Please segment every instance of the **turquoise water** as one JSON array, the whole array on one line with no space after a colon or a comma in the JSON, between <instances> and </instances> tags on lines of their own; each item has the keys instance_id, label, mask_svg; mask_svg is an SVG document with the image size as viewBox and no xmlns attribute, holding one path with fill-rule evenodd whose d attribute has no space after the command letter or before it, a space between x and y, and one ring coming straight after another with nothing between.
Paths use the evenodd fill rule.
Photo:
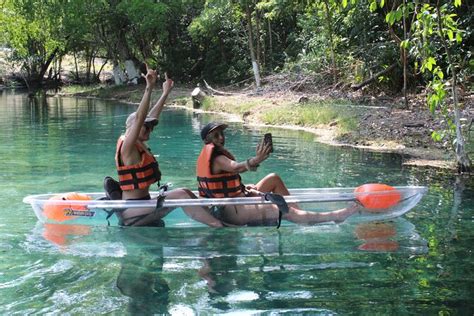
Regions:
<instances>
[{"instance_id":1,"label":"turquoise water","mask_svg":"<svg viewBox=\"0 0 474 316\"><path fill-rule=\"evenodd\" d=\"M66 226L53 227L39 223L28 205L21 203L27 194L75 191L100 191L104 175L115 175L114 164L115 141L122 131L124 119L135 107L131 105L85 99L59 98L27 99L25 95L5 90L0 95L0 254L0 314L144 314L163 313L184 315L201 314L416 314L471 315L474 311L473 278L474 185L472 179L458 177L429 169L404 167L400 156L325 146L317 143L312 135L303 132L272 129L276 151L255 173L244 174L245 183L252 183L270 172L278 172L291 187L347 187L369 182L381 182L396 185L425 185L430 191L411 212L393 221L379 223L303 226L228 229L211 229L203 227L175 228L134 228ZM165 181L194 189L194 162L200 150L199 128L215 117L178 110L166 109L149 145L158 154ZM254 146L265 131L231 123L226 137L228 146L241 161L253 154ZM166 221L177 220L179 212Z\"/></svg>"}]
</instances>

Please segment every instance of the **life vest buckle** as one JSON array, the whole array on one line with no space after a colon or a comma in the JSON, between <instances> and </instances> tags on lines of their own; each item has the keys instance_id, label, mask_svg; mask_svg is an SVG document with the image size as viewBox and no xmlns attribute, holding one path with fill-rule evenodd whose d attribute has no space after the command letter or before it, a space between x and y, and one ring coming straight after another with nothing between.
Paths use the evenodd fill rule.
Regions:
<instances>
[{"instance_id":1,"label":"life vest buckle","mask_svg":"<svg viewBox=\"0 0 474 316\"><path fill-rule=\"evenodd\" d=\"M156 210L163 208L163 204L166 197L166 196L165 192L168 191L169 188L173 186L172 183L167 183L165 184L164 184L159 187L159 191L157 199Z\"/></svg>"}]
</instances>

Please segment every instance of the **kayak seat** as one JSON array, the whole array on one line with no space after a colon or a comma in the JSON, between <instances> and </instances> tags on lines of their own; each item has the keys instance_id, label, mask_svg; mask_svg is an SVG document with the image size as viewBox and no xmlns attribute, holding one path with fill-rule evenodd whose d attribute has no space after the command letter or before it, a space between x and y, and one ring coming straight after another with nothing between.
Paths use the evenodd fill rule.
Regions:
<instances>
[{"instance_id":1,"label":"kayak seat","mask_svg":"<svg viewBox=\"0 0 474 316\"><path fill-rule=\"evenodd\" d=\"M105 176L103 184L105 192L106 195L109 200L121 200L122 198L122 190L121 190L119 182L108 176Z\"/></svg>"}]
</instances>

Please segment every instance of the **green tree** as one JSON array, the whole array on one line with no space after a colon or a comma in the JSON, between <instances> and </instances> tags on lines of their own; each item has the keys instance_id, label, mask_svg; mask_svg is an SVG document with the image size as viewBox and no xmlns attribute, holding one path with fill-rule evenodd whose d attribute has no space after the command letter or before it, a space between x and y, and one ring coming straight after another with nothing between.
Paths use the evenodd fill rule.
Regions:
<instances>
[{"instance_id":1,"label":"green tree","mask_svg":"<svg viewBox=\"0 0 474 316\"><path fill-rule=\"evenodd\" d=\"M79 69L76 56L86 61L85 78L85 83L96 82L100 73L95 73L93 66L96 55L107 56L102 47L97 40L95 29L98 21L98 12L101 12L102 7L98 1L77 1L65 1L62 6L63 33L67 35L68 40L62 54L73 54L75 62L75 76L76 80L80 80ZM59 64L62 56L58 56ZM91 77L93 71L94 78Z\"/></svg>"},{"instance_id":2,"label":"green tree","mask_svg":"<svg viewBox=\"0 0 474 316\"><path fill-rule=\"evenodd\" d=\"M404 52L409 49L410 54L416 58L416 64L421 63L420 71L425 74L429 74L428 84L429 92L427 98L429 108L432 113L441 113L442 117L447 123L447 130L442 133L435 131L432 136L436 140L441 140L444 134L451 139L456 156L459 171L463 172L471 170L471 161L466 150L461 121L461 113L458 93L458 73L464 59L462 55L466 53L462 48L463 36L466 33L459 24L455 8L461 6L461 0L448 1L444 3L439 0L434 4L426 3L402 3L387 13L386 19L389 24L393 24L401 20L406 21L410 14L413 16L413 31L411 36L404 39L400 44Z\"/></svg>"},{"instance_id":3,"label":"green tree","mask_svg":"<svg viewBox=\"0 0 474 316\"><path fill-rule=\"evenodd\" d=\"M19 64L26 73L24 77L25 82L29 87L34 88L42 85L44 76L50 65L53 60L66 45L67 38L62 32L61 1L5 0L3 3L0 19L0 27L3 31L3 39L13 51L12 57L12 61Z\"/></svg>"},{"instance_id":4,"label":"green tree","mask_svg":"<svg viewBox=\"0 0 474 316\"><path fill-rule=\"evenodd\" d=\"M428 70L432 76L429 86L432 89L428 95L428 104L430 109L433 113L438 109L446 119L455 151L459 171L468 173L471 169L471 161L466 150L464 137L461 124L461 113L458 93L458 80L459 56L454 55L458 45L462 43L463 39L463 31L459 26L455 18L457 17L450 3L441 4L439 0L437 0L435 7L425 3L417 16L416 29L417 27L416 38L419 44L418 49L413 50L421 60L421 67L422 71ZM437 36L438 47L432 47L433 36ZM454 3L457 7L461 5L461 0L455 0ZM447 99L448 91L450 91L452 100L451 102ZM438 137L439 133L434 133L434 138Z\"/></svg>"},{"instance_id":5,"label":"green tree","mask_svg":"<svg viewBox=\"0 0 474 316\"><path fill-rule=\"evenodd\" d=\"M188 28L189 33L198 50L199 54L197 62L203 77L213 82L229 82L242 80L250 74L248 66L250 62L248 51L248 42L245 36L245 30L242 22L243 14L237 6L231 2L216 0L218 1L211 0L206 2L200 14L193 19Z\"/></svg>"}]
</instances>

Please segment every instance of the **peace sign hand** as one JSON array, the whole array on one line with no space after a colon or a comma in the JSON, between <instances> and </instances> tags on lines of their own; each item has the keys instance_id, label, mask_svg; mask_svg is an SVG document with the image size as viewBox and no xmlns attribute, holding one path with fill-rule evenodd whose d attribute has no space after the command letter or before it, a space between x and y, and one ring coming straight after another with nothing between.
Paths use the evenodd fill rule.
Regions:
<instances>
[{"instance_id":1,"label":"peace sign hand","mask_svg":"<svg viewBox=\"0 0 474 316\"><path fill-rule=\"evenodd\" d=\"M168 78L166 71L165 73L165 81L163 83L163 93L165 94L169 94L173 88L174 86L174 82L173 80Z\"/></svg>"},{"instance_id":2,"label":"peace sign hand","mask_svg":"<svg viewBox=\"0 0 474 316\"><path fill-rule=\"evenodd\" d=\"M141 74L145 79L148 87L154 87L156 83L158 76L156 70L154 70L148 67L148 64L146 64L145 63L147 72L146 75Z\"/></svg>"}]
</instances>

